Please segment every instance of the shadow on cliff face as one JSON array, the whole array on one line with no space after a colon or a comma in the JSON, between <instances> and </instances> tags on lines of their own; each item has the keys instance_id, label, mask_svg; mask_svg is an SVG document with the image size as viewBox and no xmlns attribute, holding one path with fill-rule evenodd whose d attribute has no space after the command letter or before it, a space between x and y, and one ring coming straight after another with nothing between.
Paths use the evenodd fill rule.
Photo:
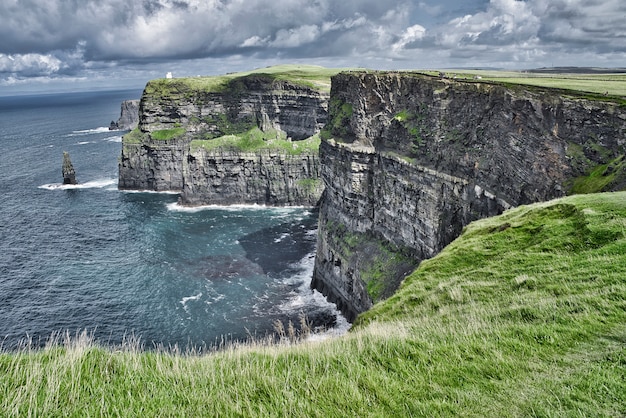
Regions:
<instances>
[{"instance_id":1,"label":"shadow on cliff face","mask_svg":"<svg viewBox=\"0 0 626 418\"><path fill-rule=\"evenodd\" d=\"M317 209L300 221L289 222L272 227L263 229L238 239L240 244L245 250L247 258L261 267L264 273L271 275L279 274L294 268L306 255L314 253L316 241L316 231L318 212Z\"/></svg>"}]
</instances>

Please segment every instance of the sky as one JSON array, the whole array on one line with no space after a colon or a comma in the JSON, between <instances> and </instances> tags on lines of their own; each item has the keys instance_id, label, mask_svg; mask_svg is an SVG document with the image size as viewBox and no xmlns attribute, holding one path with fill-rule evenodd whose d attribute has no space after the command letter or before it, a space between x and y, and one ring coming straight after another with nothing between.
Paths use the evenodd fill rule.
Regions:
<instances>
[{"instance_id":1,"label":"sky","mask_svg":"<svg viewBox=\"0 0 626 418\"><path fill-rule=\"evenodd\" d=\"M0 96L16 93L102 89L142 88L148 80L163 77L170 71L176 76L215 75L281 64L312 64L330 67L361 67L373 69L419 69L474 68L525 69L560 66L626 67L626 0L620 0L287 0L1 0L0 5Z\"/></svg>"}]
</instances>

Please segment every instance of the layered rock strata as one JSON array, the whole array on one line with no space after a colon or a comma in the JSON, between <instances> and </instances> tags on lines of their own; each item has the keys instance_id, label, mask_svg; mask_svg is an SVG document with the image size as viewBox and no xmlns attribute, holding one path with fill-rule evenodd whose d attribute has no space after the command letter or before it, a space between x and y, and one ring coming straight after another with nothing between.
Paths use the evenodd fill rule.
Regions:
<instances>
[{"instance_id":1,"label":"layered rock strata","mask_svg":"<svg viewBox=\"0 0 626 418\"><path fill-rule=\"evenodd\" d=\"M213 147L210 142L255 131L270 137L282 137L295 142L316 135L327 120L328 94L313 88L258 74L233 79L224 85L208 89L194 85L195 80L156 80L148 83L141 99L138 128L124 137L122 154L119 166L119 188L181 192L181 202L191 205L237 203L254 203L276 205L309 205L318 201L321 193L317 150L294 152L262 146L260 150L248 150L235 147Z\"/></svg>"},{"instance_id":2,"label":"layered rock strata","mask_svg":"<svg viewBox=\"0 0 626 418\"><path fill-rule=\"evenodd\" d=\"M184 182L180 200L185 205L200 205L208 202L219 205L238 204L264 204L274 206L317 206L322 192L322 183L319 177L319 159L317 154L291 155L268 150L260 150L254 153L219 151L207 151L201 148L191 148L188 158L183 163Z\"/></svg>"},{"instance_id":3,"label":"layered rock strata","mask_svg":"<svg viewBox=\"0 0 626 418\"><path fill-rule=\"evenodd\" d=\"M401 266L408 259L419 261L433 256L460 234L464 225L476 219L498 214L509 207L563 196L582 178L598 167L623 171L622 160L626 150L626 111L620 104L565 95L561 92L474 82L462 82L404 73L357 73L338 74L332 81L329 119L320 149L321 173L325 188L320 211L317 252L312 285L338 304L350 319L368 309L375 300L389 295L410 269ZM624 187L617 182L612 188Z\"/></svg>"}]
</instances>

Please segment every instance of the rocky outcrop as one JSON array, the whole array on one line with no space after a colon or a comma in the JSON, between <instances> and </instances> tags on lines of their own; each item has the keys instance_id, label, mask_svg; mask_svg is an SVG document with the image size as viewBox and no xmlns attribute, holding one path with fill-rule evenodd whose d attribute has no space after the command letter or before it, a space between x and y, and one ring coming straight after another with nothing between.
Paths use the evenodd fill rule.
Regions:
<instances>
[{"instance_id":1,"label":"rocky outcrop","mask_svg":"<svg viewBox=\"0 0 626 418\"><path fill-rule=\"evenodd\" d=\"M359 73L339 74L333 78L329 120L320 149L321 174L325 189L320 210L317 253L312 286L322 291L351 318L369 308L374 300L387 296L410 269L401 267L403 260L412 259L415 263L433 256L460 234L464 225L476 219L497 214L512 206L559 197L569 192L579 181L599 167L611 175L623 169L622 160L626 150L626 110L618 104L573 96L552 90L504 86L479 82L462 82L404 73ZM358 256L364 251L368 253L367 257ZM371 242L382 243L373 248ZM617 181L612 187L621 187Z\"/></svg>"},{"instance_id":2,"label":"rocky outcrop","mask_svg":"<svg viewBox=\"0 0 626 418\"><path fill-rule=\"evenodd\" d=\"M68 152L63 152L62 174L63 176L63 184L68 184L73 185L78 184L75 174L75 170L72 163Z\"/></svg>"},{"instance_id":3,"label":"rocky outcrop","mask_svg":"<svg viewBox=\"0 0 626 418\"><path fill-rule=\"evenodd\" d=\"M327 120L328 94L310 86L294 83L263 74L231 78L219 85L197 85L200 81L193 79L156 80L147 84L140 103L138 128L124 137L119 170L119 188L181 192L181 202L188 205L238 203L255 203L275 205L308 205L319 200L321 192L317 150L290 152L279 147L273 149L270 142L257 144L257 150L248 146L254 135L266 138L282 138L282 143L299 141L317 134ZM244 138L241 147L233 146L219 147L209 146L212 140L220 141L230 136Z\"/></svg>"},{"instance_id":4,"label":"rocky outcrop","mask_svg":"<svg viewBox=\"0 0 626 418\"><path fill-rule=\"evenodd\" d=\"M124 100L121 105L121 111L120 116L116 123L117 129L122 130L131 130L135 129L138 125L139 119L139 106L140 100Z\"/></svg>"}]
</instances>

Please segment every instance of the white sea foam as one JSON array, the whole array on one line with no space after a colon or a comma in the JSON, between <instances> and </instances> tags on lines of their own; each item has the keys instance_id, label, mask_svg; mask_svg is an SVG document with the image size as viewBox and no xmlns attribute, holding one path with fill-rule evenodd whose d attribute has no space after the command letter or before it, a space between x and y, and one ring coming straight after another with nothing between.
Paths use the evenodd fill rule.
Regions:
<instances>
[{"instance_id":1,"label":"white sea foam","mask_svg":"<svg viewBox=\"0 0 626 418\"><path fill-rule=\"evenodd\" d=\"M122 189L121 192L126 193L139 193L158 194L175 195L179 194L179 192L173 191L164 191L144 190L128 190Z\"/></svg>"},{"instance_id":2,"label":"white sea foam","mask_svg":"<svg viewBox=\"0 0 626 418\"><path fill-rule=\"evenodd\" d=\"M194 213L207 210L217 210L232 211L234 212L244 210L259 210L270 211L276 214L287 216L291 214L295 211L300 211L304 209L310 209L310 207L302 206L298 206L278 207L255 204L244 204L222 205L212 205L186 206L182 205L177 202L166 204L168 210L172 211Z\"/></svg>"},{"instance_id":3,"label":"white sea foam","mask_svg":"<svg viewBox=\"0 0 626 418\"><path fill-rule=\"evenodd\" d=\"M104 138L103 142L104 141L117 143L121 143L122 141L122 136L114 136L110 137Z\"/></svg>"},{"instance_id":4,"label":"white sea foam","mask_svg":"<svg viewBox=\"0 0 626 418\"><path fill-rule=\"evenodd\" d=\"M182 305L186 305L187 302L191 300L199 300L203 295L203 293L201 292L193 296L183 297L180 302Z\"/></svg>"},{"instance_id":5,"label":"white sea foam","mask_svg":"<svg viewBox=\"0 0 626 418\"><path fill-rule=\"evenodd\" d=\"M80 142L79 142L75 145L83 145L90 144L94 144L97 142L93 141L82 141Z\"/></svg>"},{"instance_id":6,"label":"white sea foam","mask_svg":"<svg viewBox=\"0 0 626 418\"><path fill-rule=\"evenodd\" d=\"M80 136L92 134L109 132L110 131L108 127L98 127L98 128L82 130L76 130L66 136L69 136L67 137Z\"/></svg>"},{"instance_id":7,"label":"white sea foam","mask_svg":"<svg viewBox=\"0 0 626 418\"><path fill-rule=\"evenodd\" d=\"M286 238L290 236L290 234L288 233L282 233L281 236L275 239L274 240L275 243L279 243L283 241Z\"/></svg>"},{"instance_id":8,"label":"white sea foam","mask_svg":"<svg viewBox=\"0 0 626 418\"><path fill-rule=\"evenodd\" d=\"M54 183L38 186L38 188L48 190L64 190L81 189L104 188L113 185L117 184L118 179L98 179L100 180L95 180L73 185L71 184Z\"/></svg>"},{"instance_id":9,"label":"white sea foam","mask_svg":"<svg viewBox=\"0 0 626 418\"><path fill-rule=\"evenodd\" d=\"M210 305L216 302L218 302L224 299L225 297L225 295L223 294L219 294L216 296L211 300L207 300L206 299L205 304Z\"/></svg>"},{"instance_id":10,"label":"white sea foam","mask_svg":"<svg viewBox=\"0 0 626 418\"><path fill-rule=\"evenodd\" d=\"M203 293L201 292L196 295L185 297L183 297L179 303L181 303L185 312L189 314L189 310L187 304L187 302L192 301L196 301L200 299L202 297Z\"/></svg>"},{"instance_id":11,"label":"white sea foam","mask_svg":"<svg viewBox=\"0 0 626 418\"><path fill-rule=\"evenodd\" d=\"M298 285L297 289L287 301L277 307L284 312L294 312L301 311L307 306L316 306L327 309L333 313L336 317L336 323L333 328L320 331L314 331L308 336L307 340L314 341L318 341L337 336L343 335L350 329L351 325L337 308L336 304L329 302L321 292L310 288L310 281L313 274L315 256L313 252L305 256L297 265L302 269L299 273L290 278L288 282Z\"/></svg>"}]
</instances>

